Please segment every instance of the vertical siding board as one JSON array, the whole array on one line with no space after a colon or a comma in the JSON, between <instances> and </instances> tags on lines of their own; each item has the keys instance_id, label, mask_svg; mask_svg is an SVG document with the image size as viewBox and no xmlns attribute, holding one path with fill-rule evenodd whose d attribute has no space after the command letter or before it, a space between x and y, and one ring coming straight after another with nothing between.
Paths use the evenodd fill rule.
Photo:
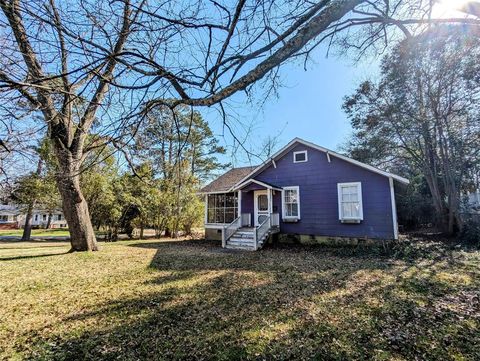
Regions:
<instances>
[{"instance_id":1,"label":"vertical siding board","mask_svg":"<svg viewBox=\"0 0 480 361\"><path fill-rule=\"evenodd\" d=\"M249 192L242 191L242 206L241 206L243 215L244 214L251 214L251 219L253 223L253 209L254 205L253 200L253 191L247 191Z\"/></svg>"},{"instance_id":2,"label":"vertical siding board","mask_svg":"<svg viewBox=\"0 0 480 361\"><path fill-rule=\"evenodd\" d=\"M293 148L276 162L276 169L271 165L261 173L254 178L280 187L298 185L300 189L301 207L301 220L297 223L286 223L281 220L281 231L285 233L308 234L331 236L361 237L390 239L394 238L390 188L388 178L332 156L330 164L325 153L299 144ZM362 192L364 219L360 224L343 224L339 221L338 216L337 183L362 182ZM242 213L253 212L253 190L242 194ZM308 149L308 162L293 163L293 152ZM274 197L274 204L281 215L281 203L280 192L277 191Z\"/></svg>"}]
</instances>

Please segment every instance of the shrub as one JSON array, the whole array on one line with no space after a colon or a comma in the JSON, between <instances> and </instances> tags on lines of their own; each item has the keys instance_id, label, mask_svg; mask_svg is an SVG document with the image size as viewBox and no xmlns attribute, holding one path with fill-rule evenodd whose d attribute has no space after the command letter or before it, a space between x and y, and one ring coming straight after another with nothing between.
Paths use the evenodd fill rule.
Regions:
<instances>
[{"instance_id":1,"label":"shrub","mask_svg":"<svg viewBox=\"0 0 480 361\"><path fill-rule=\"evenodd\" d=\"M460 238L463 242L480 247L480 215L473 214L468 216L463 226L460 234Z\"/></svg>"}]
</instances>

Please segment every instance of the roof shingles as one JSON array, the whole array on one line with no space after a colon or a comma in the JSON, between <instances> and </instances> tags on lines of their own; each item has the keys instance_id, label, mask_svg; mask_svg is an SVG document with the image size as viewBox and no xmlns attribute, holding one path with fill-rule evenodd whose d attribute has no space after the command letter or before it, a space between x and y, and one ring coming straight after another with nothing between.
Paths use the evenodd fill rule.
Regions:
<instances>
[{"instance_id":1,"label":"roof shingles","mask_svg":"<svg viewBox=\"0 0 480 361\"><path fill-rule=\"evenodd\" d=\"M255 166L249 166L247 167L233 168L214 180L210 183L201 189L201 193L220 192L226 192L231 189L234 185L247 176L257 167Z\"/></svg>"}]
</instances>

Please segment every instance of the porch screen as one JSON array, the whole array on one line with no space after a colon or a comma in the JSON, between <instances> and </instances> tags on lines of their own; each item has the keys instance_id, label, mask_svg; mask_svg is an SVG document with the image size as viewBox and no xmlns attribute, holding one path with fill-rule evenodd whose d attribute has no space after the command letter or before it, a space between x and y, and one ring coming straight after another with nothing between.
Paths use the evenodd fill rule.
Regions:
<instances>
[{"instance_id":1,"label":"porch screen","mask_svg":"<svg viewBox=\"0 0 480 361\"><path fill-rule=\"evenodd\" d=\"M207 223L231 223L237 216L237 211L238 205L237 194L232 192L233 193L217 194L208 194L207 211Z\"/></svg>"}]
</instances>

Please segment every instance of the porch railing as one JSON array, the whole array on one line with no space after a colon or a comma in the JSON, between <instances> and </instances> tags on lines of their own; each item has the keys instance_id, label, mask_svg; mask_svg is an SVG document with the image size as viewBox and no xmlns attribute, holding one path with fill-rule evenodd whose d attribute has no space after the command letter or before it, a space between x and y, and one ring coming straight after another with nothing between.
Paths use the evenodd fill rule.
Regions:
<instances>
[{"instance_id":1,"label":"porch railing","mask_svg":"<svg viewBox=\"0 0 480 361\"><path fill-rule=\"evenodd\" d=\"M242 213L241 216L241 225L242 227L246 226L250 226L252 224L251 221L251 214L249 213Z\"/></svg>"},{"instance_id":2,"label":"porch railing","mask_svg":"<svg viewBox=\"0 0 480 361\"><path fill-rule=\"evenodd\" d=\"M236 218L233 222L228 225L223 227L222 238L222 247L225 247L228 240L242 225L241 222L242 218L241 216Z\"/></svg>"},{"instance_id":3,"label":"porch railing","mask_svg":"<svg viewBox=\"0 0 480 361\"><path fill-rule=\"evenodd\" d=\"M266 235L270 229L271 227L271 220L272 218L270 214L255 230L254 247L255 250L259 249L258 248L259 243Z\"/></svg>"},{"instance_id":4,"label":"porch railing","mask_svg":"<svg viewBox=\"0 0 480 361\"><path fill-rule=\"evenodd\" d=\"M272 227L279 227L280 225L280 218L279 213L272 213L271 215L272 219L271 224Z\"/></svg>"}]
</instances>

